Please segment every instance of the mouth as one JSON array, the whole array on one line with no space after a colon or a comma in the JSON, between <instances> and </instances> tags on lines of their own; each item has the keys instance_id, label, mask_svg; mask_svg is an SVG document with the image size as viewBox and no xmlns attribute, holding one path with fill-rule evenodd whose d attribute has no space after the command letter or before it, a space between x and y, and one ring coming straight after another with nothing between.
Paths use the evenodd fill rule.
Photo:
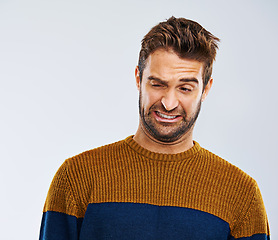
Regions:
<instances>
[{"instance_id":1,"label":"mouth","mask_svg":"<svg viewBox=\"0 0 278 240\"><path fill-rule=\"evenodd\" d=\"M156 120L160 122L174 123L180 121L182 117L181 115L170 115L163 113L162 113L158 111L154 111L153 113Z\"/></svg>"}]
</instances>

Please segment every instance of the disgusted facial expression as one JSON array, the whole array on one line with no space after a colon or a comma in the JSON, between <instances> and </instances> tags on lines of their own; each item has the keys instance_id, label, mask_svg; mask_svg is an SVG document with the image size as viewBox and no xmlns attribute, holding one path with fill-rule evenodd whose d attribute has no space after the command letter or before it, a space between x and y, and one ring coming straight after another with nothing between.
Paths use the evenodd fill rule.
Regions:
<instances>
[{"instance_id":1,"label":"disgusted facial expression","mask_svg":"<svg viewBox=\"0 0 278 240\"><path fill-rule=\"evenodd\" d=\"M191 133L195 122L198 116L201 107L201 103L208 91L211 84L203 90L203 83L202 79L203 67L203 63L195 60L185 59L181 59L177 54L172 51L168 51L160 49L155 51L148 57L144 71L140 81L138 68L136 68L136 78L137 86L140 92L139 101L140 124L145 134L158 141L168 143L175 142L184 138Z\"/></svg>"}]
</instances>

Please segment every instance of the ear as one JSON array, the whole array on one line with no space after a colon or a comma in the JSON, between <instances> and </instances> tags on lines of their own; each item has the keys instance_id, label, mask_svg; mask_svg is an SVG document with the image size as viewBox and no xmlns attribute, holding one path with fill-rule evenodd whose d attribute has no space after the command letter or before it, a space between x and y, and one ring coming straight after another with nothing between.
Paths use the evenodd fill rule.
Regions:
<instances>
[{"instance_id":1,"label":"ear","mask_svg":"<svg viewBox=\"0 0 278 240\"><path fill-rule=\"evenodd\" d=\"M139 68L137 65L135 69L135 74L136 84L138 91L140 88L140 73Z\"/></svg>"},{"instance_id":2,"label":"ear","mask_svg":"<svg viewBox=\"0 0 278 240\"><path fill-rule=\"evenodd\" d=\"M210 90L213 83L213 79L211 77L207 84L202 94L202 102L205 100Z\"/></svg>"}]
</instances>

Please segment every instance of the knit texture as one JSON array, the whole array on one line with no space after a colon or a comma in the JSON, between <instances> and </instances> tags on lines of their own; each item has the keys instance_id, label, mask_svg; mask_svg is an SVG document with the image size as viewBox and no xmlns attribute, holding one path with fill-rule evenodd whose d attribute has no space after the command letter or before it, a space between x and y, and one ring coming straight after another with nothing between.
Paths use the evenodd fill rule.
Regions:
<instances>
[{"instance_id":1,"label":"knit texture","mask_svg":"<svg viewBox=\"0 0 278 240\"><path fill-rule=\"evenodd\" d=\"M177 207L196 210L213 215L227 223L230 230L229 234L226 238L237 239L254 236L259 237L253 239L269 239L269 231L267 218L262 198L256 182L249 176L238 168L203 148L195 141L192 148L184 152L176 154L162 154L149 151L137 144L131 136L124 140L88 151L66 160L55 175L50 187L44 208L44 214L53 212L75 217L79 219L83 219L90 204L109 203L126 203L147 204L158 206ZM52 230L47 225L49 221L43 219L40 239L47 239L47 232Z\"/></svg>"}]
</instances>

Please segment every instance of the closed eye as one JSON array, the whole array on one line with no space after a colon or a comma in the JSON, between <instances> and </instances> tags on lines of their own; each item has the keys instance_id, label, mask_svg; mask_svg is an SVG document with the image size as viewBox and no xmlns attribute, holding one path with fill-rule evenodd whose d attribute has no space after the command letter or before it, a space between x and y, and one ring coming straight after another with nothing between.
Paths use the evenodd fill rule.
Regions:
<instances>
[{"instance_id":1,"label":"closed eye","mask_svg":"<svg viewBox=\"0 0 278 240\"><path fill-rule=\"evenodd\" d=\"M163 87L163 85L159 84L152 84L153 87Z\"/></svg>"},{"instance_id":2,"label":"closed eye","mask_svg":"<svg viewBox=\"0 0 278 240\"><path fill-rule=\"evenodd\" d=\"M155 88L164 88L165 86L166 85L157 81L152 80L151 82L150 80L150 85Z\"/></svg>"}]
</instances>

